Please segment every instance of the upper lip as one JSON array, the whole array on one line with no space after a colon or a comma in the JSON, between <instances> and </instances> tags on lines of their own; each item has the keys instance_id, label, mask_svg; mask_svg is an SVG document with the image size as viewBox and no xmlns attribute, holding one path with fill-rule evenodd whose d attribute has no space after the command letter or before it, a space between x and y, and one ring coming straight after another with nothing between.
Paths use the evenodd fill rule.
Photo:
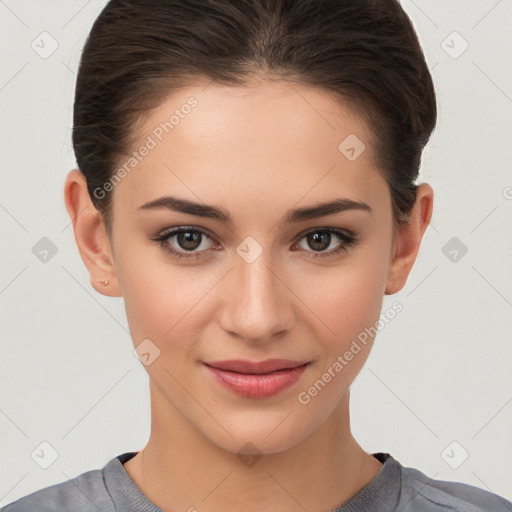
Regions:
<instances>
[{"instance_id":1,"label":"upper lip","mask_svg":"<svg viewBox=\"0 0 512 512\"><path fill-rule=\"evenodd\" d=\"M257 362L242 360L230 360L206 362L204 363L208 366L227 371L248 374L260 374L269 373L273 371L298 367L306 364L308 362L282 359L270 359Z\"/></svg>"}]
</instances>

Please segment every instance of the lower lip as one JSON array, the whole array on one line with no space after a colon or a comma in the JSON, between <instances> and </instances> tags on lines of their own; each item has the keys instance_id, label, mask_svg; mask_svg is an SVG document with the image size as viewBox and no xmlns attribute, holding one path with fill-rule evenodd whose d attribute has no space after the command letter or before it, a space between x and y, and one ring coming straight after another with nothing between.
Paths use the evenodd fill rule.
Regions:
<instances>
[{"instance_id":1,"label":"lower lip","mask_svg":"<svg viewBox=\"0 0 512 512\"><path fill-rule=\"evenodd\" d=\"M264 374L246 374L222 370L206 365L205 366L214 377L219 382L227 388L237 394L247 398L266 398L277 394L290 386L299 380L307 365L286 369L280 370Z\"/></svg>"}]
</instances>

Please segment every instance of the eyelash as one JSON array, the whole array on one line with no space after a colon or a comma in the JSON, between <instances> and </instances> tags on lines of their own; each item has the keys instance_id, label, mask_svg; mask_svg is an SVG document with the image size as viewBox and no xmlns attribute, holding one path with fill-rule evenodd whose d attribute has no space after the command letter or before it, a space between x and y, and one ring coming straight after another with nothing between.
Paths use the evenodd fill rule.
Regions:
<instances>
[{"instance_id":1,"label":"eyelash","mask_svg":"<svg viewBox=\"0 0 512 512\"><path fill-rule=\"evenodd\" d=\"M305 251L308 252L313 252L314 256L309 256L313 259L328 257L336 255L345 252L357 243L357 237L353 233L329 227L316 228L305 233L300 236L299 241L311 234L316 233L327 233L334 234L342 243L336 248L326 252ZM181 233L194 232L198 232L211 239L211 237L208 232L198 227L182 227L173 229L151 237L152 240L162 247L162 249L169 253L176 258L191 258L195 259L199 258L202 251L198 252L184 252L178 251L169 246L167 242L171 238Z\"/></svg>"}]
</instances>

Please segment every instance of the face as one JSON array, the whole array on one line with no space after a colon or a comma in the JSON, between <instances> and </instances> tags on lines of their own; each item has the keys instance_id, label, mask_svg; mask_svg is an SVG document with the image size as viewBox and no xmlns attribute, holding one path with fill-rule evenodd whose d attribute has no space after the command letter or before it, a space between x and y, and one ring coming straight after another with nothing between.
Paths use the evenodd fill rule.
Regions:
<instances>
[{"instance_id":1,"label":"face","mask_svg":"<svg viewBox=\"0 0 512 512\"><path fill-rule=\"evenodd\" d=\"M143 344L152 391L153 417L185 424L218 446L234 452L250 442L262 453L278 452L298 444L327 423L370 353L372 339L353 348L359 335L378 321L395 248L389 187L377 166L368 128L356 113L320 89L281 82L261 81L242 88L201 84L176 93L147 117L141 130L137 164L114 186L112 256L135 348ZM240 365L278 359L267 366ZM334 202L338 205L316 210L319 205ZM171 124L162 125L177 110ZM175 199L152 203L168 195ZM351 360L343 355L352 350Z\"/></svg>"}]
</instances>

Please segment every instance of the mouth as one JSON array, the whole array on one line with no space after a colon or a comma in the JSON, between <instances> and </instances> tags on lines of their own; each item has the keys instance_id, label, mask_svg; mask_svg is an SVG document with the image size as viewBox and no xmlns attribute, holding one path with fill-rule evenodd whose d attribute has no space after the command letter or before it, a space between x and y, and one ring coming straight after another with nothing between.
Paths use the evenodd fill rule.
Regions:
<instances>
[{"instance_id":1,"label":"mouth","mask_svg":"<svg viewBox=\"0 0 512 512\"><path fill-rule=\"evenodd\" d=\"M270 359L265 361L257 362L237 360L204 362L204 366L217 382L233 392L247 398L265 398L275 395L294 384L301 376L310 362L305 362L281 359Z\"/></svg>"}]
</instances>

